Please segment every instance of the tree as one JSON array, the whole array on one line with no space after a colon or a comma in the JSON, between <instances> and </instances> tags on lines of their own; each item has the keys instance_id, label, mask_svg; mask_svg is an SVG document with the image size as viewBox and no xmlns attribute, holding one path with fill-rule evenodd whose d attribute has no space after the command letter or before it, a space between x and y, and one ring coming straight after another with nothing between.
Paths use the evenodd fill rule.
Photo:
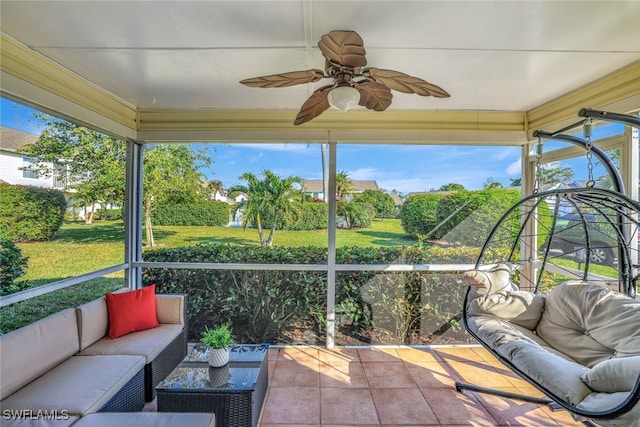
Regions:
<instances>
[{"instance_id":1,"label":"tree","mask_svg":"<svg viewBox=\"0 0 640 427\"><path fill-rule=\"evenodd\" d=\"M496 181L491 177L488 177L484 185L484 189L492 189L503 188L503 186L500 182Z\"/></svg>"},{"instance_id":2,"label":"tree","mask_svg":"<svg viewBox=\"0 0 640 427\"><path fill-rule=\"evenodd\" d=\"M145 229L146 245L150 247L156 247L152 225L152 213L158 203L168 199L187 201L207 197L201 184L203 178L199 170L210 165L211 160L205 153L205 149L194 151L187 145L181 144L166 144L156 146L150 149L145 150L143 172L144 177L143 206Z\"/></svg>"},{"instance_id":3,"label":"tree","mask_svg":"<svg viewBox=\"0 0 640 427\"><path fill-rule=\"evenodd\" d=\"M574 174L571 168L567 167L561 167L558 162L552 162L550 163L542 164L540 170L540 185L551 184L567 184L573 180Z\"/></svg>"},{"instance_id":4,"label":"tree","mask_svg":"<svg viewBox=\"0 0 640 427\"><path fill-rule=\"evenodd\" d=\"M550 162L552 163L540 164L540 180L539 185L560 184L567 184L573 180L574 174L571 168L567 167L561 167L558 162ZM521 180L521 176L517 178L511 178L510 186L514 187L522 185Z\"/></svg>"},{"instance_id":5,"label":"tree","mask_svg":"<svg viewBox=\"0 0 640 427\"><path fill-rule=\"evenodd\" d=\"M237 209L243 209L242 223L243 229L252 223L258 231L262 247L272 247L277 222L291 223L296 216L298 211L293 202L297 197L301 196L302 178L296 176L292 176L282 179L277 174L265 169L262 173L262 180L253 174L248 172L241 175L239 179L247 185L236 185L229 188L229 192L241 192L247 195L247 199L239 205ZM273 219L268 237L265 237L265 232L263 228L263 220L266 216Z\"/></svg>"},{"instance_id":6,"label":"tree","mask_svg":"<svg viewBox=\"0 0 640 427\"><path fill-rule=\"evenodd\" d=\"M390 218L394 216L395 206L394 199L388 194L381 190L366 189L363 193L356 195L356 201L362 203L369 203L375 210L375 215L384 218Z\"/></svg>"},{"instance_id":7,"label":"tree","mask_svg":"<svg viewBox=\"0 0 640 427\"><path fill-rule=\"evenodd\" d=\"M465 190L465 188L462 184L456 183L449 183L444 185L443 185L437 190L440 191L458 191Z\"/></svg>"},{"instance_id":8,"label":"tree","mask_svg":"<svg viewBox=\"0 0 640 427\"><path fill-rule=\"evenodd\" d=\"M126 144L122 141L81 126L36 112L35 117L43 122L46 127L35 144L25 147L24 153L32 159L30 169L46 177L56 176L64 181L66 191L74 194L74 198L86 208L85 224L92 224L96 204L122 204L124 200Z\"/></svg>"},{"instance_id":9,"label":"tree","mask_svg":"<svg viewBox=\"0 0 640 427\"><path fill-rule=\"evenodd\" d=\"M348 172L342 171L336 174L336 196L338 201L346 200L348 196L354 193L355 187L352 180L348 176Z\"/></svg>"}]
</instances>

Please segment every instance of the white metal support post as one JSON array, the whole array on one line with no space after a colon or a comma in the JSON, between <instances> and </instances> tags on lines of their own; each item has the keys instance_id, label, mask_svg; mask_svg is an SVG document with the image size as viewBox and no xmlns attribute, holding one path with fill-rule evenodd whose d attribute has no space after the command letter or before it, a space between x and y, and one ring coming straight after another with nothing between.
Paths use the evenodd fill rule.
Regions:
<instances>
[{"instance_id":1,"label":"white metal support post","mask_svg":"<svg viewBox=\"0 0 640 427\"><path fill-rule=\"evenodd\" d=\"M132 140L127 140L127 147L126 175L125 202L125 262L128 266L125 270L125 280L129 289L139 289L142 285L142 276L141 268L133 265L142 261L142 222L141 218L142 210L143 153L144 147L142 143Z\"/></svg>"},{"instance_id":2,"label":"white metal support post","mask_svg":"<svg viewBox=\"0 0 640 427\"><path fill-rule=\"evenodd\" d=\"M336 142L330 140L330 132L329 135L329 179L328 194L324 196L328 202L329 217L328 220L328 248L327 271L327 319L326 342L326 348L335 348L335 323L336 317L335 313L336 265L336 162L337 152Z\"/></svg>"},{"instance_id":3,"label":"white metal support post","mask_svg":"<svg viewBox=\"0 0 640 427\"><path fill-rule=\"evenodd\" d=\"M529 281L521 281L521 283L536 283L535 277L536 273L536 268L534 256L535 252L533 249L537 247L535 241L537 233L537 221L529 221L526 226L527 228L523 234L528 241L521 245L522 272L523 276L529 278ZM537 157L535 163L531 154L531 144L527 144L522 147L521 154L522 163L521 168L522 173L521 186L522 197L533 193L536 179ZM521 290L534 291L534 289L523 289ZM523 207L527 211L531 206Z\"/></svg>"}]
</instances>

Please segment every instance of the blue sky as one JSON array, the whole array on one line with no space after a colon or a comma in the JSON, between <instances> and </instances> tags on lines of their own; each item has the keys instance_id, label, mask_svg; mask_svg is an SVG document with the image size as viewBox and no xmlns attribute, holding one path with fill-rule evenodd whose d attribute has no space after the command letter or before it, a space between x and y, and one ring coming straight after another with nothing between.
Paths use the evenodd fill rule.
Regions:
<instances>
[{"instance_id":1,"label":"blue sky","mask_svg":"<svg viewBox=\"0 0 640 427\"><path fill-rule=\"evenodd\" d=\"M482 188L489 178L508 186L512 178L520 177L520 147L452 146L339 144L337 149L338 171L345 171L352 180L376 180L379 186L387 191L396 190L404 194L436 189L448 183L459 183L471 190ZM251 172L257 175L266 168L282 176L297 176L307 179L322 179L321 154L318 144L254 144L196 144L206 149L213 160L210 170L204 171L208 178L222 181L225 188L239 182L238 177L245 172ZM1 97L1 125L37 134L43 129L32 117L32 110ZM574 169L576 179L586 179L586 161L582 158L560 164ZM595 128L594 138L622 131L622 125L610 125L605 128ZM568 144L550 142L545 145L545 149L552 146L561 147ZM595 169L595 176L603 175L602 170Z\"/></svg>"}]
</instances>

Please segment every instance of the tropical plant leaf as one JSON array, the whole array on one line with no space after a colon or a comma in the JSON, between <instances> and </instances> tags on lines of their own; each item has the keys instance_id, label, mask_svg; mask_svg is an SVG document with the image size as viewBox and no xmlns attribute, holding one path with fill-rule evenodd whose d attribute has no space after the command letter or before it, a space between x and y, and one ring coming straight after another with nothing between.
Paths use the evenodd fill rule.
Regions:
<instances>
[{"instance_id":1,"label":"tropical plant leaf","mask_svg":"<svg viewBox=\"0 0 640 427\"><path fill-rule=\"evenodd\" d=\"M355 86L360 91L360 98L359 105L363 106L369 109L373 109L375 111L384 111L389 107L392 101L392 94L390 89L381 83L371 82L366 82Z\"/></svg>"},{"instance_id":2,"label":"tropical plant leaf","mask_svg":"<svg viewBox=\"0 0 640 427\"><path fill-rule=\"evenodd\" d=\"M362 38L355 31L350 31L336 30L323 35L319 41L318 46L325 57L331 62L348 66L354 68L366 66L365 50Z\"/></svg>"},{"instance_id":3,"label":"tropical plant leaf","mask_svg":"<svg viewBox=\"0 0 640 427\"><path fill-rule=\"evenodd\" d=\"M333 87L332 85L327 85L316 90L305 102L302 106L294 122L294 125L298 125L306 122L318 116L330 107L327 96L329 92Z\"/></svg>"},{"instance_id":4,"label":"tropical plant leaf","mask_svg":"<svg viewBox=\"0 0 640 427\"><path fill-rule=\"evenodd\" d=\"M325 77L323 72L318 69L308 69L310 70L299 71L295 71L258 77L241 80L240 83L250 87L273 88L286 87L301 84L309 83L318 81Z\"/></svg>"},{"instance_id":5,"label":"tropical plant leaf","mask_svg":"<svg viewBox=\"0 0 640 427\"><path fill-rule=\"evenodd\" d=\"M450 97L449 93L438 86L417 77L411 76L401 72L393 70L373 68L367 68L364 72L365 76L369 77L376 82L381 83L391 89L406 93L413 93L424 96L432 96L440 98Z\"/></svg>"}]
</instances>

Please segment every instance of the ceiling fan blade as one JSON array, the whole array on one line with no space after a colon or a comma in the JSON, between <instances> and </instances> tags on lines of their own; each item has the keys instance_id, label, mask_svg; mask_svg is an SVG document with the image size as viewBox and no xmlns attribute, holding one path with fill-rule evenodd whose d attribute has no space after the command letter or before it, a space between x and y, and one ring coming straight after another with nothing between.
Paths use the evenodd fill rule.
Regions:
<instances>
[{"instance_id":1,"label":"ceiling fan blade","mask_svg":"<svg viewBox=\"0 0 640 427\"><path fill-rule=\"evenodd\" d=\"M440 98L450 97L450 94L443 89L422 79L397 71L393 70L373 68L368 68L362 73L375 81L383 84L391 89L406 93L413 93L424 96L432 96Z\"/></svg>"},{"instance_id":2,"label":"ceiling fan blade","mask_svg":"<svg viewBox=\"0 0 640 427\"><path fill-rule=\"evenodd\" d=\"M384 111L390 106L393 96L390 89L386 86L380 83L372 82L368 81L354 86L360 91L360 98L359 105L363 106L369 109L373 109L375 111Z\"/></svg>"},{"instance_id":3,"label":"ceiling fan blade","mask_svg":"<svg viewBox=\"0 0 640 427\"><path fill-rule=\"evenodd\" d=\"M320 80L326 77L321 69L310 69L309 70L288 72L246 79L239 81L244 85L252 87L269 88L273 88L286 87L301 84L315 82Z\"/></svg>"},{"instance_id":4,"label":"ceiling fan blade","mask_svg":"<svg viewBox=\"0 0 640 427\"><path fill-rule=\"evenodd\" d=\"M362 67L366 65L365 50L362 38L354 31L335 30L323 35L317 44L325 58L332 62L354 68Z\"/></svg>"},{"instance_id":5,"label":"ceiling fan blade","mask_svg":"<svg viewBox=\"0 0 640 427\"><path fill-rule=\"evenodd\" d=\"M298 125L311 120L321 114L330 107L328 100L328 93L333 87L333 85L327 85L316 90L303 104L294 122L294 125Z\"/></svg>"}]
</instances>

